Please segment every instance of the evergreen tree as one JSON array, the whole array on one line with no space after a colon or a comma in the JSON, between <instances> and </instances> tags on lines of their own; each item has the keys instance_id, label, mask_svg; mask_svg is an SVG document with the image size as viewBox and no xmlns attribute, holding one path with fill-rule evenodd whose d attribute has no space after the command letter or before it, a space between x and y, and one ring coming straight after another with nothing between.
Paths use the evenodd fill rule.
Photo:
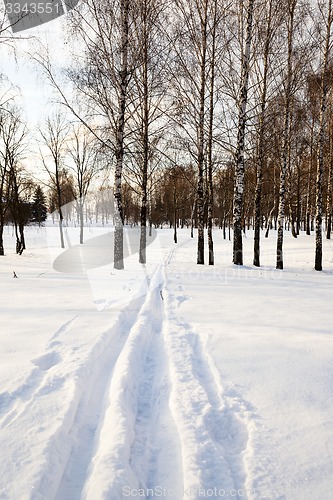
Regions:
<instances>
[{"instance_id":1,"label":"evergreen tree","mask_svg":"<svg viewBox=\"0 0 333 500\"><path fill-rule=\"evenodd\" d=\"M31 217L32 222L37 223L40 225L43 222L47 219L47 213L46 198L40 186L37 186L34 194L32 206L32 219Z\"/></svg>"}]
</instances>

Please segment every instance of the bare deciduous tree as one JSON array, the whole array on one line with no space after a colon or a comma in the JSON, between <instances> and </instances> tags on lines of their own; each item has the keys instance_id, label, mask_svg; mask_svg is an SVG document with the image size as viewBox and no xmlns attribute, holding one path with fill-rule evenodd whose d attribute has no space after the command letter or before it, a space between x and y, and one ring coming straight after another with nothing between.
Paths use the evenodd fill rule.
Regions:
<instances>
[{"instance_id":1,"label":"bare deciduous tree","mask_svg":"<svg viewBox=\"0 0 333 500\"><path fill-rule=\"evenodd\" d=\"M63 208L64 202L62 190L62 180L64 173L64 159L66 152L66 142L68 139L69 127L69 123L61 113L59 111L54 115L47 118L44 128L41 128L39 132L45 147L45 153L40 147L40 155L44 168L48 175L50 180L51 186L55 191L56 195L56 208L59 214L59 222L60 242L61 248L65 248L63 229Z\"/></svg>"},{"instance_id":2,"label":"bare deciduous tree","mask_svg":"<svg viewBox=\"0 0 333 500\"><path fill-rule=\"evenodd\" d=\"M247 16L246 25L246 36L244 52L242 57L241 72L242 72L240 85L237 143L235 158L235 185L234 196L233 219L234 234L233 241L233 262L237 265L243 265L242 221L243 215L244 185L244 165L245 143L245 134L247 114L248 90L252 36L253 32L253 12L255 0L249 0L246 12Z\"/></svg>"},{"instance_id":3,"label":"bare deciduous tree","mask_svg":"<svg viewBox=\"0 0 333 500\"><path fill-rule=\"evenodd\" d=\"M75 126L71 131L67 146L67 152L70 159L69 168L73 174L73 181L74 195L79 218L80 230L80 236L79 238L80 244L83 244L84 217L84 207L85 199L88 193L92 180L99 170L98 163L98 153L96 139L84 126Z\"/></svg>"},{"instance_id":4,"label":"bare deciduous tree","mask_svg":"<svg viewBox=\"0 0 333 500\"><path fill-rule=\"evenodd\" d=\"M324 6L321 2L318 6L322 15L325 20L325 36L323 40L323 59L321 81L321 93L320 114L318 138L317 161L316 196L316 232L315 255L315 270L322 271L322 227L323 197L322 189L323 181L324 159L325 130L327 107L327 100L329 89L329 69L331 50L331 34L333 19L332 0L328 0L327 6Z\"/></svg>"}]
</instances>

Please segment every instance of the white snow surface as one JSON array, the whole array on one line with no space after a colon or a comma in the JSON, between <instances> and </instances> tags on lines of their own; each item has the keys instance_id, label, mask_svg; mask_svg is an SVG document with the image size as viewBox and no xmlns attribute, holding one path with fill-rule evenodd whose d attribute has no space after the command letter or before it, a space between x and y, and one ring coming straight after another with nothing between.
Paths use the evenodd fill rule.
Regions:
<instances>
[{"instance_id":1,"label":"white snow surface","mask_svg":"<svg viewBox=\"0 0 333 500\"><path fill-rule=\"evenodd\" d=\"M112 262L85 266L71 266L71 262L85 246L78 246L74 253L59 250L57 228L51 225L43 228L27 227L27 250L19 257L14 252L15 243L11 227L5 230L5 256L0 257L0 500L121 500L127 498L190 500L213 498L252 500L328 500L333 498L333 336L332 310L333 288L333 242L324 239L324 272L313 271L314 237L302 234L296 239L285 233L285 270L275 271L276 234L272 231L267 239L262 236L262 268L252 267L252 232L244 239L245 265L237 268L230 263L232 243L223 239L220 231L214 231L216 266L196 266L196 239L190 239L189 229L179 230L179 244L173 244L171 229L158 230L156 239L147 248L147 266L138 265L138 254L127 256L123 272L113 269ZM86 244L107 231L100 227L91 227L86 234ZM73 228L67 233L67 245L78 240L77 229ZM68 264L61 273L54 263L57 255Z\"/></svg>"}]
</instances>

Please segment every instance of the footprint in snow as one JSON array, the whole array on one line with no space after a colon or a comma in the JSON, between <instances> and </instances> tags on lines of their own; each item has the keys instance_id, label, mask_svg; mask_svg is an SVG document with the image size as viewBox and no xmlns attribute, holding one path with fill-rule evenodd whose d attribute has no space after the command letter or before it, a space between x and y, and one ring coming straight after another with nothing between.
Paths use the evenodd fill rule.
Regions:
<instances>
[{"instance_id":1,"label":"footprint in snow","mask_svg":"<svg viewBox=\"0 0 333 500\"><path fill-rule=\"evenodd\" d=\"M32 360L31 360L34 365L38 367L42 370L46 371L48 370L57 364L59 364L62 360L61 356L57 353L52 353L52 352L41 356Z\"/></svg>"},{"instance_id":2,"label":"footprint in snow","mask_svg":"<svg viewBox=\"0 0 333 500\"><path fill-rule=\"evenodd\" d=\"M176 299L178 302L178 308L180 307L182 303L190 299L190 297L185 295L180 295L176 297Z\"/></svg>"}]
</instances>

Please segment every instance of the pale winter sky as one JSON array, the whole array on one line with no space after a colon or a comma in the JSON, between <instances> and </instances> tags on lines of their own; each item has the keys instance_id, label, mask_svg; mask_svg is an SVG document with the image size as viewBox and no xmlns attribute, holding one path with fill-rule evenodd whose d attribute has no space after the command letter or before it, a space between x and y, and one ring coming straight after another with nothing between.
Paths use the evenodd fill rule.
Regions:
<instances>
[{"instance_id":1,"label":"pale winter sky","mask_svg":"<svg viewBox=\"0 0 333 500\"><path fill-rule=\"evenodd\" d=\"M66 46L64 42L66 25L66 15L48 23L43 26L30 29L19 34L20 39L15 41L16 51L16 61L12 50L6 48L5 44L0 44L0 71L9 79L12 84L16 85L20 88L22 97L19 102L27 119L30 128L34 128L38 122L42 122L44 117L48 115L51 110L51 94L50 89L40 71L33 62L29 59L29 52L35 51L39 40L44 45L48 45L51 49L53 58L56 63L61 64L66 58Z\"/></svg>"}]
</instances>

